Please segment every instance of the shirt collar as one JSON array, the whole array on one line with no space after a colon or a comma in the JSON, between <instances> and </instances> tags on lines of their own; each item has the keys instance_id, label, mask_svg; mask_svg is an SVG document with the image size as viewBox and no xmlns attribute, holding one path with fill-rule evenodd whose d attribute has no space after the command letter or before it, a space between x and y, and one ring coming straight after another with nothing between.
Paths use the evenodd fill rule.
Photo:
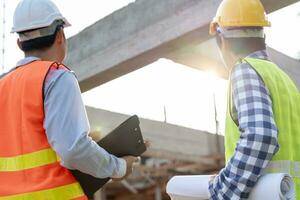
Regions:
<instances>
[{"instance_id":1,"label":"shirt collar","mask_svg":"<svg viewBox=\"0 0 300 200\"><path fill-rule=\"evenodd\" d=\"M4 77L4 76L13 71L17 68L24 65L28 64L37 60L41 60L40 58L32 56L28 56L30 57L26 57L18 61L15 67L13 68L8 72L1 75L0 74L0 78Z\"/></svg>"},{"instance_id":2,"label":"shirt collar","mask_svg":"<svg viewBox=\"0 0 300 200\"><path fill-rule=\"evenodd\" d=\"M269 60L269 57L266 51L267 50L259 50L261 51L257 51L248 55L247 58L254 58L258 59Z\"/></svg>"},{"instance_id":3,"label":"shirt collar","mask_svg":"<svg viewBox=\"0 0 300 200\"><path fill-rule=\"evenodd\" d=\"M22 59L17 62L16 67L21 67L19 66L25 65L37 60L42 60L40 58L33 56L28 56L30 57L26 57Z\"/></svg>"}]
</instances>

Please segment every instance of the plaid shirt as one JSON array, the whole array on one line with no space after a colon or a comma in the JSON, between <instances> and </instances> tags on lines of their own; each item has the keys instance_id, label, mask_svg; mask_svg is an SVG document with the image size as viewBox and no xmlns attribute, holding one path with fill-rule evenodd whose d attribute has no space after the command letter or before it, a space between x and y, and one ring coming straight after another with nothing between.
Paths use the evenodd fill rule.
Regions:
<instances>
[{"instance_id":1,"label":"plaid shirt","mask_svg":"<svg viewBox=\"0 0 300 200\"><path fill-rule=\"evenodd\" d=\"M231 83L233 99L233 106L232 111L234 120L239 124L240 135L240 139L237 144L234 154L226 165L209 185L210 199L216 200L229 199L247 199L251 191L262 172L274 155L279 150L278 139L277 135L278 131L274 119L272 108L272 103L269 92L261 78L251 66L247 63L239 63L234 68L231 74ZM248 56L248 57L268 60L267 55L265 51L258 51Z\"/></svg>"}]
</instances>

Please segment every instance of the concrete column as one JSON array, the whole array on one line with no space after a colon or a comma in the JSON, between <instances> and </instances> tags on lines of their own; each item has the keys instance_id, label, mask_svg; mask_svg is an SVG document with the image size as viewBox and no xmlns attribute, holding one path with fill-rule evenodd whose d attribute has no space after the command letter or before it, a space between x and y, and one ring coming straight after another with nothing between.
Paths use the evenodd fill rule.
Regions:
<instances>
[{"instance_id":1,"label":"concrete column","mask_svg":"<svg viewBox=\"0 0 300 200\"><path fill-rule=\"evenodd\" d=\"M94 200L106 200L107 198L106 199L105 189L101 189L97 191L94 196Z\"/></svg>"},{"instance_id":2,"label":"concrete column","mask_svg":"<svg viewBox=\"0 0 300 200\"><path fill-rule=\"evenodd\" d=\"M161 185L157 185L155 191L155 200L162 200L162 193L161 195L162 192L160 186Z\"/></svg>"}]
</instances>

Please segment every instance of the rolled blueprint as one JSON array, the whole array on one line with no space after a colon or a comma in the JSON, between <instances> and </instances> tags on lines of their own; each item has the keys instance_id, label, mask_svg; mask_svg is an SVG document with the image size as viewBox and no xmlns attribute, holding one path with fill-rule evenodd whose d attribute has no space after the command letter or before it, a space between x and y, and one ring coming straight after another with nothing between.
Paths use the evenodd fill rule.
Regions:
<instances>
[{"instance_id":1,"label":"rolled blueprint","mask_svg":"<svg viewBox=\"0 0 300 200\"><path fill-rule=\"evenodd\" d=\"M249 200L264 200L268 199L277 200L296 200L293 180L288 174L280 173L273 173L261 176L258 182L253 189L250 195ZM175 176L168 182L167 187L167 192L172 200L206 200L209 198L208 183L212 176L208 175L203 175L201 176Z\"/></svg>"},{"instance_id":2,"label":"rolled blueprint","mask_svg":"<svg viewBox=\"0 0 300 200\"><path fill-rule=\"evenodd\" d=\"M281 173L271 173L273 174L268 174L261 176L259 180L250 194L249 199L252 200L268 199L277 200L296 200L296 194L295 192L293 179L287 174Z\"/></svg>"}]
</instances>

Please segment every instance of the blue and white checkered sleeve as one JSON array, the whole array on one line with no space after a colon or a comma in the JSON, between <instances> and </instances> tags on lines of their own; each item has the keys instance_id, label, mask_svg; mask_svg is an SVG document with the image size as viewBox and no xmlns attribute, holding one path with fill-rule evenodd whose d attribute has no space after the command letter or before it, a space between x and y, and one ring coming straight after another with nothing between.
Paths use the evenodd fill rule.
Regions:
<instances>
[{"instance_id":1,"label":"blue and white checkered sleeve","mask_svg":"<svg viewBox=\"0 0 300 200\"><path fill-rule=\"evenodd\" d=\"M277 135L278 131L274 120L272 108L272 103L269 92L264 83L254 69L248 64L244 63L236 66L232 74L231 82L234 105L237 113L237 119L239 126L240 134L240 138L237 144L234 154L225 167L213 181L209 184L210 199L216 200L221 199L247 199L251 191L262 172L279 148Z\"/></svg>"}]
</instances>

